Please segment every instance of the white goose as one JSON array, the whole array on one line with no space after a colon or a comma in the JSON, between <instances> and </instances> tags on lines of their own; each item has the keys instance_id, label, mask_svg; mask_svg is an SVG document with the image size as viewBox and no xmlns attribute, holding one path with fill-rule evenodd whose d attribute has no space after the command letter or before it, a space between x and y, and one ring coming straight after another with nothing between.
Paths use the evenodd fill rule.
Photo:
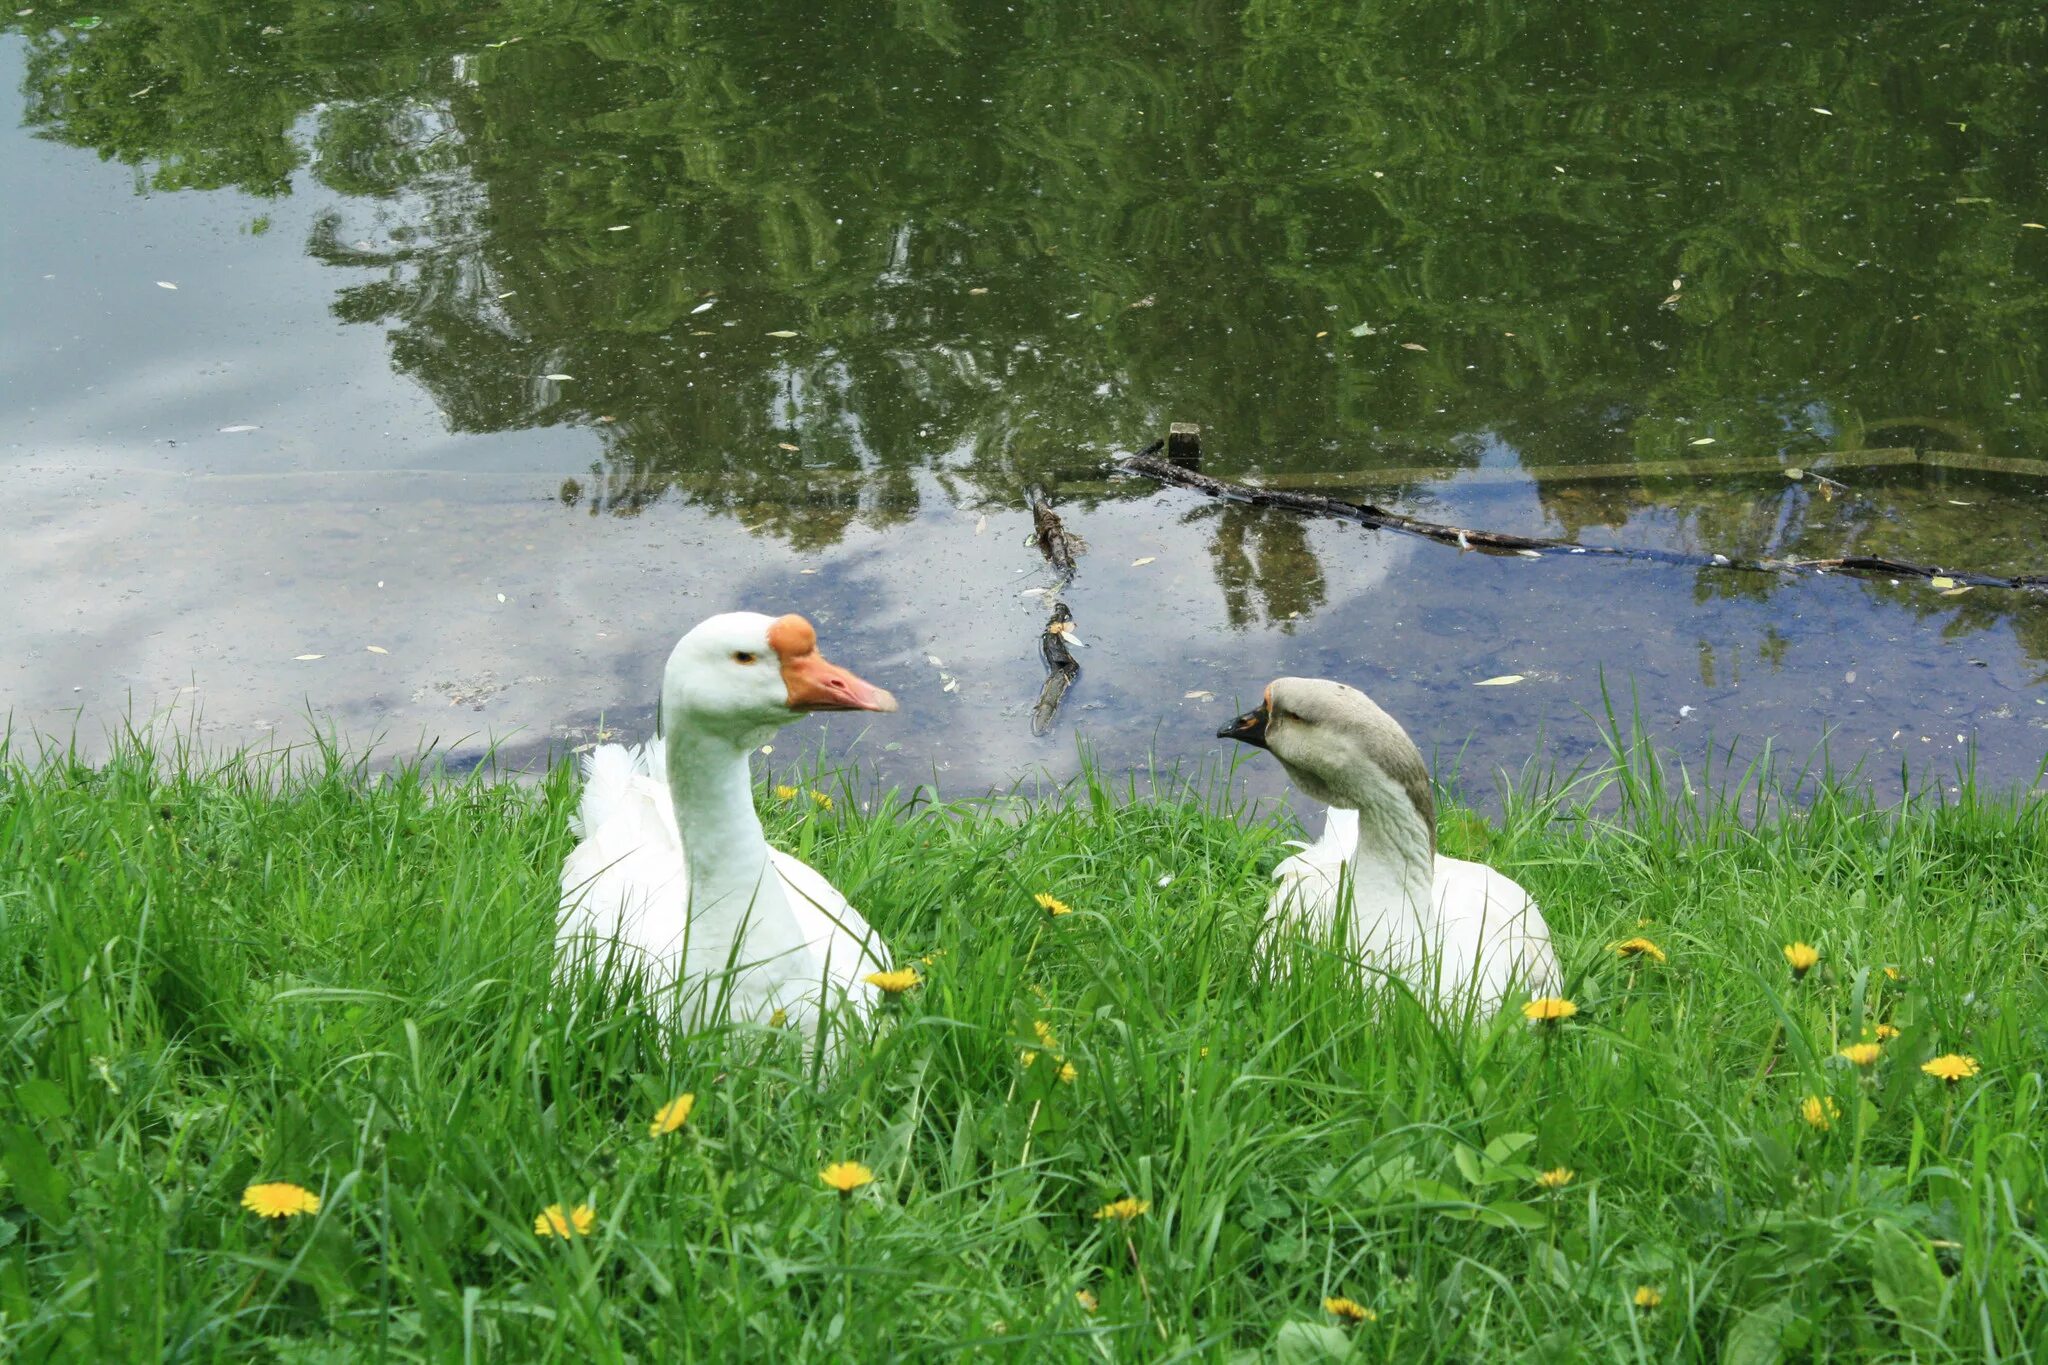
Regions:
<instances>
[{"instance_id":1,"label":"white goose","mask_svg":"<svg viewBox=\"0 0 2048 1365\"><path fill-rule=\"evenodd\" d=\"M1323 679L1279 678L1266 688L1262 705L1219 731L1217 735L1268 749L1305 794L1329 804L1323 836L1277 866L1271 906L1278 917L1299 919L1318 932L1327 932L1348 908L1351 945L1370 965L1400 977L1424 999L1455 1010L1474 1003L1480 1017L1490 1016L1512 990L1543 996L1559 989L1560 975L1544 919L1535 903L1518 883L1490 867L1440 855L1436 852L1434 803L1429 772L1417 747L1400 725L1357 688Z\"/></svg>"},{"instance_id":2,"label":"white goose","mask_svg":"<svg viewBox=\"0 0 2048 1365\"><path fill-rule=\"evenodd\" d=\"M767 843L754 806L749 755L780 727L811 711L895 711L891 694L824 660L812 625L801 616L728 613L704 620L678 641L665 666L660 702L661 736L638 748L602 745L585 760L586 785L572 827L580 839L563 867L557 942L558 969L587 965L643 974L660 993L667 1016L689 1026L731 1019L769 1023L780 1010L788 1023L813 1032L841 1000L865 1015L876 994L863 975L889 966L884 945L863 918L819 872Z\"/></svg>"}]
</instances>

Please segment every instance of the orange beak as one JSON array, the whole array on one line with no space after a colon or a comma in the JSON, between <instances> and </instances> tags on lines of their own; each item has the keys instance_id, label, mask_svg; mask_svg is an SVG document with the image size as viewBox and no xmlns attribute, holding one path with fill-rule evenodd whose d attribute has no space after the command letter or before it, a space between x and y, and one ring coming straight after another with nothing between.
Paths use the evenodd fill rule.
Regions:
<instances>
[{"instance_id":1,"label":"orange beak","mask_svg":"<svg viewBox=\"0 0 2048 1365\"><path fill-rule=\"evenodd\" d=\"M771 627L767 639L779 658L789 709L800 712L827 711L851 711L894 712L899 708L892 694L827 661L816 649L816 631L805 618L793 614L780 617Z\"/></svg>"}]
</instances>

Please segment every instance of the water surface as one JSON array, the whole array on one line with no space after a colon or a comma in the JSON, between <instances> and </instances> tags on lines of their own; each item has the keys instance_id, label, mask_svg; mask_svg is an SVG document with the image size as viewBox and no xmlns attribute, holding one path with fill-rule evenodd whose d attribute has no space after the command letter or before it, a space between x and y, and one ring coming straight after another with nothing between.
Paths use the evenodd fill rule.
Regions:
<instances>
[{"instance_id":1,"label":"water surface","mask_svg":"<svg viewBox=\"0 0 2048 1365\"><path fill-rule=\"evenodd\" d=\"M1867 3L1824 15L1701 3L1613 17L1566 5L1006 5L330 4L145 0L30 7L0 41L18 112L0 135L0 507L0 699L19 726L96 738L122 716L168 710L216 744L303 735L310 720L389 747L574 744L646 726L661 656L688 623L734 605L813 615L832 654L899 693L901 717L829 730L831 748L960 792L1075 765L1078 735L1113 765L1215 754L1214 727L1279 672L1356 680L1467 774L1591 752L1603 678L1688 763L1731 743L1941 777L1966 758L1999 784L2031 780L2048 748L2048 599L2038 593L1578 560L1500 558L1208 500L1117 475L1114 462L1183 420L1202 424L1208 473L1370 500L1464 526L1738 556L1873 554L1993 574L2048 570L2042 335L2048 318L2048 20L2014 6ZM1028 538L1030 497L1048 495L1090 547L1069 590L1085 669L1053 736L1029 735L1049 577Z\"/></svg>"}]
</instances>

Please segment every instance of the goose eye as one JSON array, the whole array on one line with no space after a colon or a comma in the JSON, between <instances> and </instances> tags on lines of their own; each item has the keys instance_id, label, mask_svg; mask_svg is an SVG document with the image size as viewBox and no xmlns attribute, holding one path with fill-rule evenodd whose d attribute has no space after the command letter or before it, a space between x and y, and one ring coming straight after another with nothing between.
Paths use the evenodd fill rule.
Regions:
<instances>
[{"instance_id":1,"label":"goose eye","mask_svg":"<svg viewBox=\"0 0 2048 1365\"><path fill-rule=\"evenodd\" d=\"M756 653L747 651L735 651L732 656L734 662L744 665L751 665L756 663L759 657Z\"/></svg>"}]
</instances>

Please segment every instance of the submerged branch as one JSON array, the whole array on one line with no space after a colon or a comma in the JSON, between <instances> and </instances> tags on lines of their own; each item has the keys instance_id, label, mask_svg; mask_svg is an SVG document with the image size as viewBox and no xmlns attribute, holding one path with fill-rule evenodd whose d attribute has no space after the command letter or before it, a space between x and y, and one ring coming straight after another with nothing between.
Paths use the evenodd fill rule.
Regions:
<instances>
[{"instance_id":1,"label":"submerged branch","mask_svg":"<svg viewBox=\"0 0 2048 1365\"><path fill-rule=\"evenodd\" d=\"M1374 529L1391 530L1478 552L1534 558L1556 555L1578 555L1782 575L1809 571L1875 578L1952 578L1957 585L2048 591L2048 573L2006 577L1970 571L1924 566L1877 556L1856 555L1816 559L1762 559L1621 546L1581 546L1568 541L1488 531L1422 520L1367 503L1358 503L1311 493L1261 488L1206 476L1157 458L1158 443L1121 463L1125 470L1221 499L1308 515L1338 518Z\"/></svg>"}]
</instances>

